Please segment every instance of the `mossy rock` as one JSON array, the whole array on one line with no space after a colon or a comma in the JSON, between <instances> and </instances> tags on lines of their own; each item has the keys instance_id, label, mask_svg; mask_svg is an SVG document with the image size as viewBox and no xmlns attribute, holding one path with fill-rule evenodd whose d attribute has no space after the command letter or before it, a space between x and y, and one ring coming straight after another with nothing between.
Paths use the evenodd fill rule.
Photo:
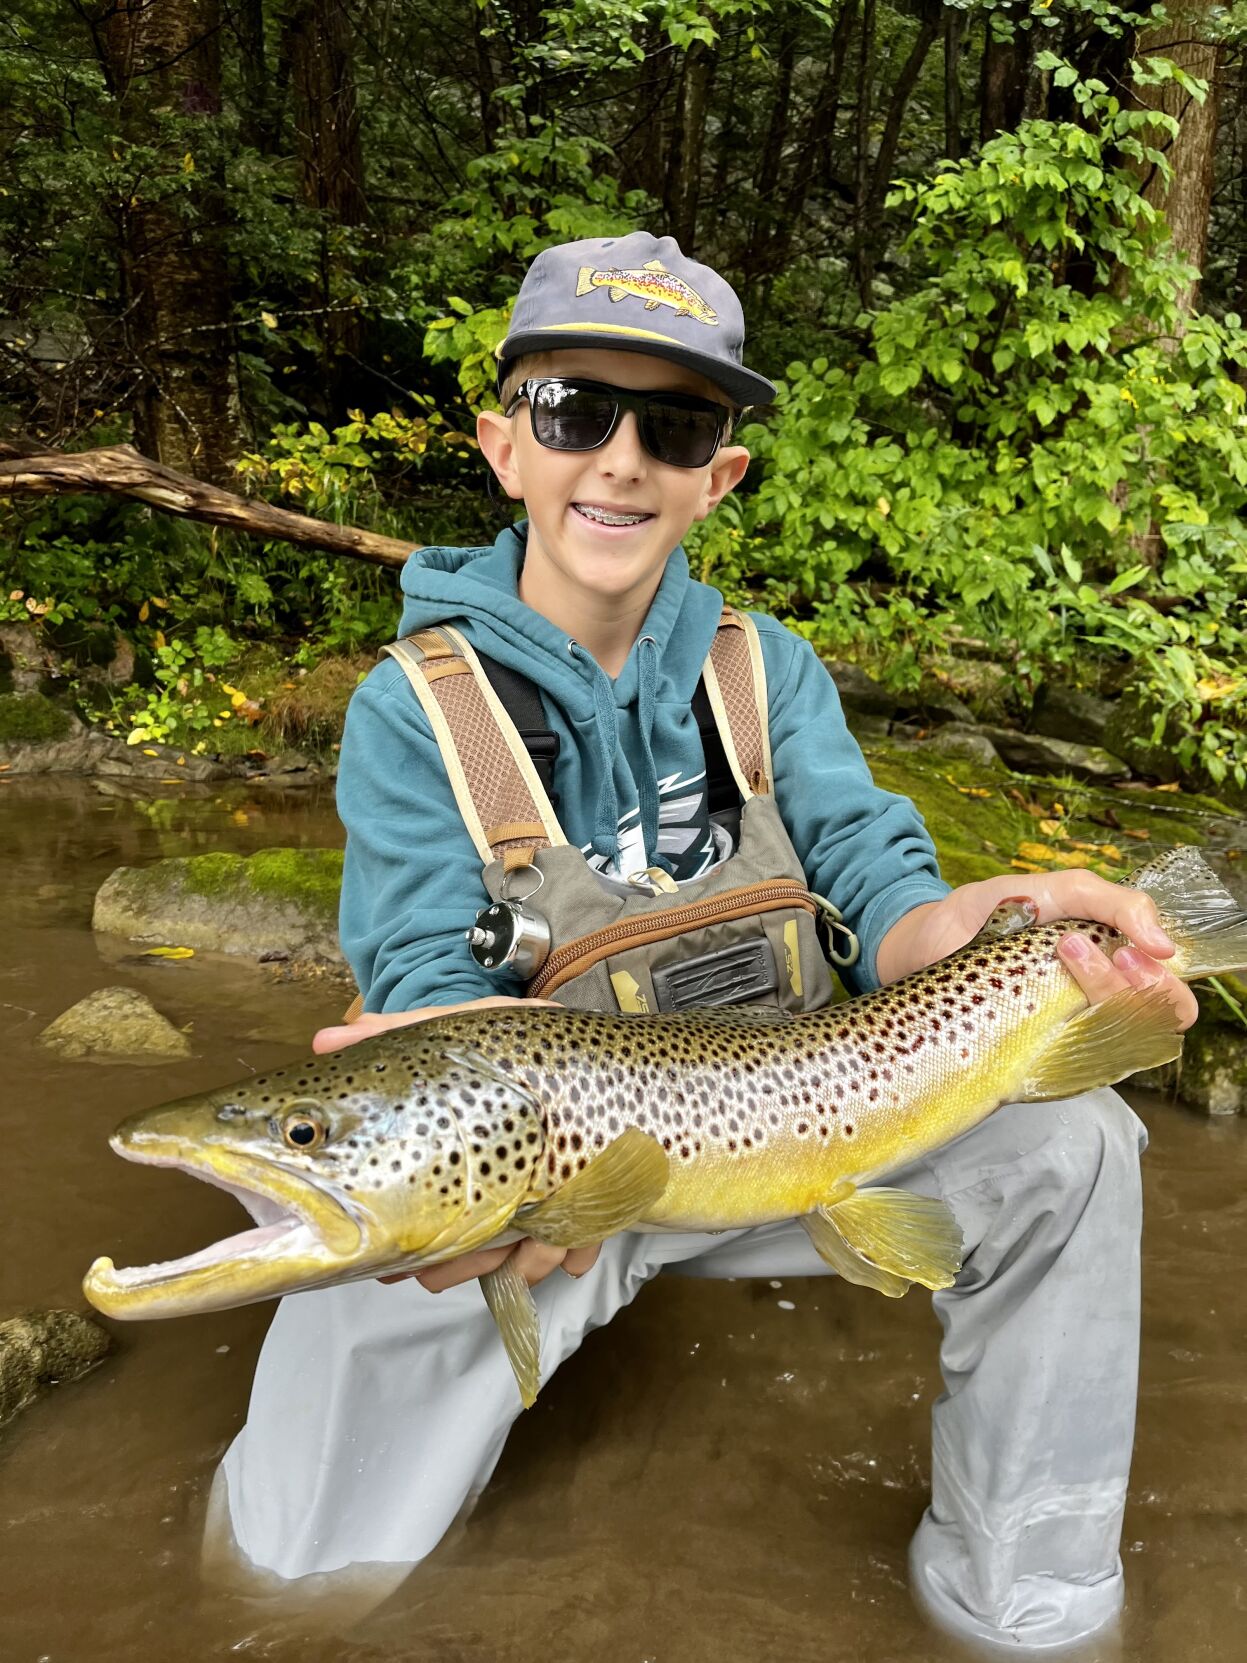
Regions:
<instances>
[{"instance_id":1,"label":"mossy rock","mask_svg":"<svg viewBox=\"0 0 1247 1663\"><path fill-rule=\"evenodd\" d=\"M299 965L343 965L337 938L337 916L343 857L339 850L272 848L247 857L221 852L159 861L142 868L118 868L97 893L93 917L95 930L135 939L257 957L279 953Z\"/></svg>"},{"instance_id":2,"label":"mossy rock","mask_svg":"<svg viewBox=\"0 0 1247 1663\"><path fill-rule=\"evenodd\" d=\"M57 741L67 737L73 720L67 711L39 693L0 693L0 745L24 745Z\"/></svg>"},{"instance_id":3,"label":"mossy rock","mask_svg":"<svg viewBox=\"0 0 1247 1663\"><path fill-rule=\"evenodd\" d=\"M112 987L96 990L61 1014L39 1036L39 1044L66 1057L186 1058L193 1054L187 1036L164 1017L140 991L126 987Z\"/></svg>"},{"instance_id":4,"label":"mossy rock","mask_svg":"<svg viewBox=\"0 0 1247 1663\"><path fill-rule=\"evenodd\" d=\"M71 1310L31 1311L0 1322L0 1426L30 1404L42 1388L75 1380L97 1365L111 1351L113 1343L108 1333L94 1320Z\"/></svg>"}]
</instances>

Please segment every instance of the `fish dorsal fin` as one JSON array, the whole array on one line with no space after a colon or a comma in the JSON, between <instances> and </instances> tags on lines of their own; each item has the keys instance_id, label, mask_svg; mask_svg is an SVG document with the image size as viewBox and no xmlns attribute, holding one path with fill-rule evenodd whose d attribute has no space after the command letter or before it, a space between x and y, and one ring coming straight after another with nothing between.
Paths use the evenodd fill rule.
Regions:
<instances>
[{"instance_id":1,"label":"fish dorsal fin","mask_svg":"<svg viewBox=\"0 0 1247 1663\"><path fill-rule=\"evenodd\" d=\"M800 1220L820 1256L848 1281L873 1288L890 1297L901 1297L915 1281L933 1290L951 1286L960 1267L963 1244L961 1231L945 1202L893 1188L868 1188L859 1191L846 1182L830 1200Z\"/></svg>"},{"instance_id":2,"label":"fish dorsal fin","mask_svg":"<svg viewBox=\"0 0 1247 1663\"><path fill-rule=\"evenodd\" d=\"M1131 987L1076 1013L1043 1049L1017 1095L1019 1101L1040 1101L1075 1096L1085 1091L1115 1083L1136 1071L1155 1068L1180 1056L1183 1036L1176 1028L1173 1008L1162 991L1154 987L1143 990Z\"/></svg>"},{"instance_id":3,"label":"fish dorsal fin","mask_svg":"<svg viewBox=\"0 0 1247 1663\"><path fill-rule=\"evenodd\" d=\"M495 1269L478 1279L488 1307L495 1320L518 1385L523 1406L528 1409L535 1401L540 1385L539 1367L540 1335L538 1315L529 1285L516 1267L514 1255L510 1255Z\"/></svg>"},{"instance_id":4,"label":"fish dorsal fin","mask_svg":"<svg viewBox=\"0 0 1247 1663\"><path fill-rule=\"evenodd\" d=\"M1005 938L1035 924L1038 918L1039 910L1037 903L1029 896L1008 897L996 907L973 939L971 944L984 943Z\"/></svg>"},{"instance_id":5,"label":"fish dorsal fin","mask_svg":"<svg viewBox=\"0 0 1247 1663\"><path fill-rule=\"evenodd\" d=\"M630 1128L612 1141L582 1169L543 1200L520 1209L513 1219L515 1227L537 1240L550 1245L572 1248L590 1245L639 1221L662 1195L668 1182L669 1166L667 1154L653 1137L637 1128Z\"/></svg>"},{"instance_id":6,"label":"fish dorsal fin","mask_svg":"<svg viewBox=\"0 0 1247 1663\"><path fill-rule=\"evenodd\" d=\"M660 260L656 259L645 263L642 269L653 272L659 272L666 273L667 269Z\"/></svg>"}]
</instances>

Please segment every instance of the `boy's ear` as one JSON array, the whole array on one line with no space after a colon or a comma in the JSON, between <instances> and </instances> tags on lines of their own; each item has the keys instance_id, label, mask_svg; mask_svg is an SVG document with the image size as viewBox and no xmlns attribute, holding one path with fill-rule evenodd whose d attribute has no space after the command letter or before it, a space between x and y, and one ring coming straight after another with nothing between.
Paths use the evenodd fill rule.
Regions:
<instances>
[{"instance_id":1,"label":"boy's ear","mask_svg":"<svg viewBox=\"0 0 1247 1663\"><path fill-rule=\"evenodd\" d=\"M705 488L695 516L696 521L705 519L724 497L740 483L746 473L751 456L745 446L731 445L720 448L710 465Z\"/></svg>"},{"instance_id":2,"label":"boy's ear","mask_svg":"<svg viewBox=\"0 0 1247 1663\"><path fill-rule=\"evenodd\" d=\"M522 490L516 463L511 419L498 412L485 410L477 414L476 435L482 453L509 497L518 501L522 496Z\"/></svg>"}]
</instances>

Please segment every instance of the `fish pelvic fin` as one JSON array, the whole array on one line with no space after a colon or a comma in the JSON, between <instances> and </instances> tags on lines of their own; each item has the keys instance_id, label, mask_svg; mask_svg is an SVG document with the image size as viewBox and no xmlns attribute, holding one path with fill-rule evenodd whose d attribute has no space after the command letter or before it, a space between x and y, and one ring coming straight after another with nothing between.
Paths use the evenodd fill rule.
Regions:
<instances>
[{"instance_id":1,"label":"fish pelvic fin","mask_svg":"<svg viewBox=\"0 0 1247 1663\"><path fill-rule=\"evenodd\" d=\"M951 1286L962 1263L963 1234L945 1202L889 1187L858 1189L846 1184L847 1191L800 1219L819 1255L846 1280L875 1289L889 1297L901 1297L914 1282L934 1290Z\"/></svg>"},{"instance_id":2,"label":"fish pelvic fin","mask_svg":"<svg viewBox=\"0 0 1247 1663\"><path fill-rule=\"evenodd\" d=\"M530 1408L536 1400L540 1385L539 1367L540 1335L538 1314L528 1283L515 1266L514 1255L510 1255L495 1269L479 1278L481 1289L488 1307L497 1325L505 1350L515 1376L524 1408Z\"/></svg>"},{"instance_id":3,"label":"fish pelvic fin","mask_svg":"<svg viewBox=\"0 0 1247 1663\"><path fill-rule=\"evenodd\" d=\"M1130 987L1073 1015L1055 1035L1034 1063L1018 1094L1019 1101L1040 1101L1074 1096L1085 1091L1115 1083L1137 1071L1158 1067L1179 1057L1183 1042L1172 1007L1161 989L1153 987L1142 990Z\"/></svg>"},{"instance_id":4,"label":"fish pelvic fin","mask_svg":"<svg viewBox=\"0 0 1247 1663\"><path fill-rule=\"evenodd\" d=\"M669 1175L668 1155L654 1138L637 1128L630 1128L612 1141L581 1170L543 1200L520 1209L513 1219L515 1227L542 1243L571 1249L594 1244L640 1220L654 1205L665 1191Z\"/></svg>"},{"instance_id":5,"label":"fish pelvic fin","mask_svg":"<svg viewBox=\"0 0 1247 1663\"><path fill-rule=\"evenodd\" d=\"M577 297L583 296L592 292L594 286L594 267L586 266L579 269L575 293Z\"/></svg>"},{"instance_id":6,"label":"fish pelvic fin","mask_svg":"<svg viewBox=\"0 0 1247 1663\"><path fill-rule=\"evenodd\" d=\"M1162 926L1179 950L1172 967L1186 980L1247 969L1247 915L1198 850L1189 845L1168 851L1132 873L1125 883L1148 894L1155 901Z\"/></svg>"}]
</instances>

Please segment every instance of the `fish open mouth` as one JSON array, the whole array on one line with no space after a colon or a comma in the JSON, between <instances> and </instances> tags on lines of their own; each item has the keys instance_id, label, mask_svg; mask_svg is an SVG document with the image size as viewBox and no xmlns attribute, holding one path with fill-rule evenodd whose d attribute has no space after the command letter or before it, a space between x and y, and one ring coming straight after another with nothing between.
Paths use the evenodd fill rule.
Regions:
<instances>
[{"instance_id":1,"label":"fish open mouth","mask_svg":"<svg viewBox=\"0 0 1247 1663\"><path fill-rule=\"evenodd\" d=\"M318 1285L356 1256L364 1242L363 1230L342 1204L313 1181L264 1161L223 1149L192 1145L173 1135L138 1134L131 1140L124 1127L111 1139L113 1149L129 1161L178 1169L232 1194L252 1215L255 1225L177 1259L117 1269L110 1258L96 1259L83 1282L86 1298L105 1315L123 1319L167 1316L232 1307Z\"/></svg>"}]
</instances>

